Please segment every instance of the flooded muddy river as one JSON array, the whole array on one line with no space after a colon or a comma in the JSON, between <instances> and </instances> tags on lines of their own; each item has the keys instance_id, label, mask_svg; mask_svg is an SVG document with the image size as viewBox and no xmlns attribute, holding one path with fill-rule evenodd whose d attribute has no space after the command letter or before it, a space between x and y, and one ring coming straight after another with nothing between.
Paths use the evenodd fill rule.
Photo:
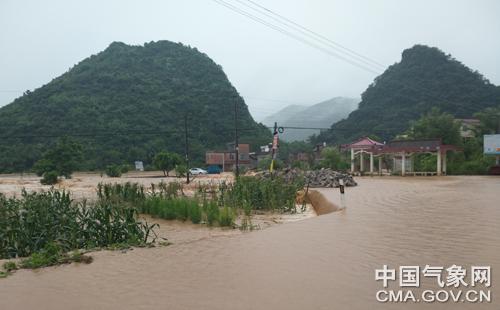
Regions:
<instances>
[{"instance_id":1,"label":"flooded muddy river","mask_svg":"<svg viewBox=\"0 0 500 310\"><path fill-rule=\"evenodd\" d=\"M48 268L37 271L21 270L9 278L0 280L0 309L285 309L500 309L500 286L497 272L500 268L500 177L385 178L356 178L360 186L346 189L346 210L249 233L227 234L151 249L135 249L126 253L104 251L92 254L96 260L90 265L75 264ZM492 297L491 303L473 304L465 302L428 303L381 303L376 301L375 294L384 287L374 277L375 270L385 264L395 269L401 265L428 265L449 267L454 264L468 268L472 265L491 266L493 279L490 289ZM332 202L340 204L338 189L321 189ZM424 280L421 289L440 290L434 282Z\"/></svg>"}]
</instances>

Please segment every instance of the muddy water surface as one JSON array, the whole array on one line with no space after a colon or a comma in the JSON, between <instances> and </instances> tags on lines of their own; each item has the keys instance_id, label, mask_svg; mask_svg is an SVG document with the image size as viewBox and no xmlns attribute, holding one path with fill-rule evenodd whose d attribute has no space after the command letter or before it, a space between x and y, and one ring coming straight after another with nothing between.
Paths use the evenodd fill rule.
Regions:
<instances>
[{"instance_id":1,"label":"muddy water surface","mask_svg":"<svg viewBox=\"0 0 500 310\"><path fill-rule=\"evenodd\" d=\"M136 249L125 254L118 252L100 252L93 254L95 261L90 265L69 265L35 271L20 271L7 279L0 280L0 293L1 309L447 309L500 309L500 286L497 272L500 268L500 178L478 177L429 178L358 178L360 186L346 189L346 210L300 221L271 227L264 230L241 234L224 234L211 238L204 238L155 249ZM493 270L492 303L486 304L450 303L416 304L381 304L374 299L376 291L382 289L382 283L374 281L374 270L384 264L394 267L401 265L491 265ZM321 191L334 202L340 203L339 192L330 189ZM434 283L423 283L424 288L439 289Z\"/></svg>"}]
</instances>

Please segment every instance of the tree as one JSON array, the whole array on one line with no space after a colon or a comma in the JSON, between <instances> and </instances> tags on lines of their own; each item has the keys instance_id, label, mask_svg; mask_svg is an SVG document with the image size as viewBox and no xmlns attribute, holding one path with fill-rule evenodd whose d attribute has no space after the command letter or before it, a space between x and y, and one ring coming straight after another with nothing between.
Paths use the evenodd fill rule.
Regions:
<instances>
[{"instance_id":1,"label":"tree","mask_svg":"<svg viewBox=\"0 0 500 310\"><path fill-rule=\"evenodd\" d=\"M122 167L119 165L114 164L112 165L108 165L105 170L106 175L110 177L120 177L122 173Z\"/></svg>"},{"instance_id":2,"label":"tree","mask_svg":"<svg viewBox=\"0 0 500 310\"><path fill-rule=\"evenodd\" d=\"M338 169L342 170L347 168L347 163L342 158L340 152L335 148L331 147L327 147L322 150L322 156L323 158L321 162L321 166L325 168Z\"/></svg>"},{"instance_id":3,"label":"tree","mask_svg":"<svg viewBox=\"0 0 500 310\"><path fill-rule=\"evenodd\" d=\"M413 122L409 131L409 136L414 139L441 139L443 144L461 145L460 126L451 114L445 113L441 113L438 108L433 108L430 112L423 116L417 121Z\"/></svg>"},{"instance_id":4,"label":"tree","mask_svg":"<svg viewBox=\"0 0 500 310\"><path fill-rule=\"evenodd\" d=\"M285 162L287 162L290 160L290 156L299 153L306 153L311 160L309 160L308 164L311 165L313 164L312 160L313 156L313 144L303 141L291 141L293 142L280 141L280 145L278 155L279 158Z\"/></svg>"},{"instance_id":5,"label":"tree","mask_svg":"<svg viewBox=\"0 0 500 310\"><path fill-rule=\"evenodd\" d=\"M176 175L178 178L187 176L188 171L187 166L184 164L179 164L175 166Z\"/></svg>"},{"instance_id":6,"label":"tree","mask_svg":"<svg viewBox=\"0 0 500 310\"><path fill-rule=\"evenodd\" d=\"M496 107L488 108L473 115L480 120L481 124L480 129L482 134L489 134L500 133L500 107Z\"/></svg>"},{"instance_id":7,"label":"tree","mask_svg":"<svg viewBox=\"0 0 500 310\"><path fill-rule=\"evenodd\" d=\"M168 177L169 175L169 171L170 171L176 168L176 166L180 165L182 163L182 159L181 156L175 153L165 152L161 152L156 154L153 160L153 163L156 168L163 171L164 175Z\"/></svg>"},{"instance_id":8,"label":"tree","mask_svg":"<svg viewBox=\"0 0 500 310\"><path fill-rule=\"evenodd\" d=\"M68 179L71 178L71 174L78 168L78 164L82 157L82 149L81 145L67 138L62 138L54 146L44 153L41 159L35 163L33 167L34 171L40 176L44 176L44 182L47 184L53 184L58 181L56 177L54 180L54 175L59 176L63 176ZM46 177L50 175L50 178Z\"/></svg>"}]
</instances>

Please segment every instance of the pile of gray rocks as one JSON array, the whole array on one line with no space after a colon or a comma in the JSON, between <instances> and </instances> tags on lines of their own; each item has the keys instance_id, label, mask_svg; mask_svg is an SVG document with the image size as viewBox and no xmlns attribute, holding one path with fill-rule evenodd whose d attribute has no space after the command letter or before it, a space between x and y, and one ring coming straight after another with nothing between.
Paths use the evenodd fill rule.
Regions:
<instances>
[{"instance_id":1,"label":"pile of gray rocks","mask_svg":"<svg viewBox=\"0 0 500 310\"><path fill-rule=\"evenodd\" d=\"M309 184L309 187L314 188L325 187L323 188L340 187L340 180L343 180L343 184L346 186L357 186L357 184L353 178L351 174L336 171L329 168L321 168L323 169L315 170L304 171L297 169L287 169L281 170L276 172L276 175L283 178L287 182L293 182L293 181L303 177L305 182L305 185ZM269 172L264 172L260 175L266 178L271 176Z\"/></svg>"},{"instance_id":2,"label":"pile of gray rocks","mask_svg":"<svg viewBox=\"0 0 500 310\"><path fill-rule=\"evenodd\" d=\"M345 186L357 186L357 184L353 178L351 174L336 171L329 168L323 168L319 170L306 171L304 174L305 178L305 183L308 184L309 182L309 187L334 187L336 188L340 186L342 179Z\"/></svg>"}]
</instances>

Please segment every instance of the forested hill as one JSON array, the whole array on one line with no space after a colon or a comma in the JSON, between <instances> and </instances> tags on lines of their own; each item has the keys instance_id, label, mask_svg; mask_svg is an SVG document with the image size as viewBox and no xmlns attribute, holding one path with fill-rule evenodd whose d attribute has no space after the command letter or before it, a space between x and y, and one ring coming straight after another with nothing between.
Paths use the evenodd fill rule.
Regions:
<instances>
[{"instance_id":1,"label":"forested hill","mask_svg":"<svg viewBox=\"0 0 500 310\"><path fill-rule=\"evenodd\" d=\"M132 163L136 160L150 162L153 155L161 149L180 153L184 153L184 114L188 115L189 125L190 149L195 160L203 161L205 149L224 147L227 142L234 141L234 104L237 102L239 125L242 129L240 141L251 143L254 147L269 142L270 134L267 129L253 120L245 103L228 80L221 67L195 48L167 41L147 43L143 46L131 46L118 42L112 43L107 49L80 62L64 74L32 92L28 92L7 106L0 108L0 172L27 170L58 137L68 135L82 144L84 148L84 158L80 169L96 169L112 163Z\"/></svg>"},{"instance_id":2,"label":"forested hill","mask_svg":"<svg viewBox=\"0 0 500 310\"><path fill-rule=\"evenodd\" d=\"M389 67L382 75L378 76L362 95L362 99L357 110L353 111L348 118L334 124L331 129L319 135L316 142L345 143L366 135L375 135L384 140L388 140L407 129L410 121L415 120L427 112L433 107L438 107L441 111L448 112L459 118L469 118L476 112L490 106L498 106L500 102L500 88L492 84L478 72L470 69L455 59L451 55L447 55L437 48L420 45L416 45L411 48L403 51L401 61Z\"/></svg>"}]
</instances>

